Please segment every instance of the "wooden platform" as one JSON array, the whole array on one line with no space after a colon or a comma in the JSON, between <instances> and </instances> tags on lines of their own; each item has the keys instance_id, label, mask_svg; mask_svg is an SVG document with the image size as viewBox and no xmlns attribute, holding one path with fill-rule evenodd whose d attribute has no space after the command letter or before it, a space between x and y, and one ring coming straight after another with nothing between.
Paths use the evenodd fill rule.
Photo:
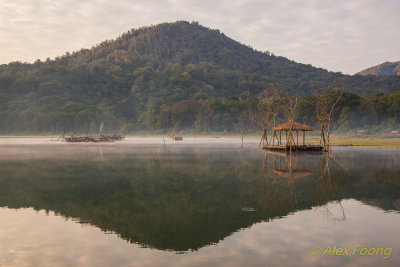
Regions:
<instances>
[{"instance_id":1,"label":"wooden platform","mask_svg":"<svg viewBox=\"0 0 400 267\"><path fill-rule=\"evenodd\" d=\"M292 152L324 152L324 148L323 146L315 145L300 145L298 146L291 146ZM276 146L263 146L263 150L281 152L290 152L290 146L282 145Z\"/></svg>"},{"instance_id":2,"label":"wooden platform","mask_svg":"<svg viewBox=\"0 0 400 267\"><path fill-rule=\"evenodd\" d=\"M173 137L173 140L176 141L182 141L183 139L183 137L177 136Z\"/></svg>"},{"instance_id":3,"label":"wooden platform","mask_svg":"<svg viewBox=\"0 0 400 267\"><path fill-rule=\"evenodd\" d=\"M65 140L67 142L110 142L121 141L125 139L125 137L119 134L114 134L112 135L106 135L86 136L78 136L64 137L63 140Z\"/></svg>"}]
</instances>

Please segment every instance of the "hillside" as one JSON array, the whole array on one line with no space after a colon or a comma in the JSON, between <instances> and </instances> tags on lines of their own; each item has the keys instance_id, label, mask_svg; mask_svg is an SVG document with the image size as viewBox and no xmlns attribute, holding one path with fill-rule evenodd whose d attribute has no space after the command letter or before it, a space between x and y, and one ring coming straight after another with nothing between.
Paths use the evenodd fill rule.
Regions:
<instances>
[{"instance_id":1,"label":"hillside","mask_svg":"<svg viewBox=\"0 0 400 267\"><path fill-rule=\"evenodd\" d=\"M396 62L386 62L376 66L368 68L357 73L357 74L365 76L368 75L379 76L383 76L400 75L400 61Z\"/></svg>"},{"instance_id":2,"label":"hillside","mask_svg":"<svg viewBox=\"0 0 400 267\"><path fill-rule=\"evenodd\" d=\"M348 91L365 95L394 92L400 88L400 77L378 77L349 76L294 62L282 57L275 56L268 52L260 52L234 41L218 31L209 29L198 24L183 21L130 30L114 40L103 42L94 47L66 54L53 60L40 61L30 64L15 62L0 66L0 132L23 131L34 131L38 132L61 131L67 127L67 131L82 132L96 131L100 121L105 121L105 129L112 130L118 128L123 121L133 130L167 129L176 126L190 128L194 128L194 121L199 119L198 125L206 123L207 127L199 127L205 130L232 130L232 111L237 111L235 99L248 100L255 98L266 88L279 88L282 92L293 95L305 95L338 87L343 87ZM206 114L199 114L199 110ZM252 105L249 101L246 106Z\"/></svg>"}]
</instances>

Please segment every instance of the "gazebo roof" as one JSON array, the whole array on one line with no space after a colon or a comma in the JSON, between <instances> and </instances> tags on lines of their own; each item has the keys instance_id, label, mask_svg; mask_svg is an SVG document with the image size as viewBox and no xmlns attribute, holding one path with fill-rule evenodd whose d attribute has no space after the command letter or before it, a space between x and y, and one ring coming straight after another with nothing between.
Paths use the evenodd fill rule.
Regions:
<instances>
[{"instance_id":1,"label":"gazebo roof","mask_svg":"<svg viewBox=\"0 0 400 267\"><path fill-rule=\"evenodd\" d=\"M273 128L273 131L285 131L283 130L291 131L289 130L296 131L312 131L313 129L313 128L307 125L298 123L296 122L292 122L294 123L284 123Z\"/></svg>"}]
</instances>

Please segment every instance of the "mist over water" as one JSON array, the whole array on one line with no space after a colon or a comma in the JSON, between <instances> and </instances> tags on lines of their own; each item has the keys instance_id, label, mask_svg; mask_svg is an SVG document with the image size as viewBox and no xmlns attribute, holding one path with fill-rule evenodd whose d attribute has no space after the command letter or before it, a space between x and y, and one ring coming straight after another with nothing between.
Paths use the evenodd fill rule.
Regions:
<instances>
[{"instance_id":1,"label":"mist over water","mask_svg":"<svg viewBox=\"0 0 400 267\"><path fill-rule=\"evenodd\" d=\"M0 266L38 265L43 266L211 266L250 266L281 265L288 266L309 265L313 266L346 264L396 266L400 263L398 226L400 222L400 151L395 149L359 148L334 148L332 157L302 154L291 157L258 151L258 140L245 140L244 150L240 149L240 138L184 138L182 143L160 138L129 138L124 142L93 144L71 144L53 141L48 138L0 138ZM311 251L316 244L323 250L329 246L354 248L359 245L363 248L393 248L389 258L379 255L361 255L357 253L348 256L312 255Z\"/></svg>"}]
</instances>

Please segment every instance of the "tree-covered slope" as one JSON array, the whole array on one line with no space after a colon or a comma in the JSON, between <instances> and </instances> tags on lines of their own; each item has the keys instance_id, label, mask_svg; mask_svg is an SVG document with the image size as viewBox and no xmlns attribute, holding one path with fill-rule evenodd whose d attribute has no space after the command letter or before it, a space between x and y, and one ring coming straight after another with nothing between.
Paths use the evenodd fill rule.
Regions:
<instances>
[{"instance_id":1,"label":"tree-covered slope","mask_svg":"<svg viewBox=\"0 0 400 267\"><path fill-rule=\"evenodd\" d=\"M148 113L159 112L165 106L172 106L183 101L236 97L243 99L255 98L266 88L279 88L282 92L298 95L306 95L315 91L343 87L349 91L366 95L381 92L389 93L400 89L400 77L376 77L348 76L301 64L264 52L256 51L229 38L217 30L208 29L196 23L176 22L147 27L129 31L115 40L103 42L92 48L66 54L53 60L40 61L30 64L16 62L0 66L0 131L59 131L65 127L74 131L91 131L97 127L99 121L103 120L109 122L106 126L110 129L117 128L120 122L128 123L134 129L151 129L148 125L152 118Z\"/></svg>"}]
</instances>

